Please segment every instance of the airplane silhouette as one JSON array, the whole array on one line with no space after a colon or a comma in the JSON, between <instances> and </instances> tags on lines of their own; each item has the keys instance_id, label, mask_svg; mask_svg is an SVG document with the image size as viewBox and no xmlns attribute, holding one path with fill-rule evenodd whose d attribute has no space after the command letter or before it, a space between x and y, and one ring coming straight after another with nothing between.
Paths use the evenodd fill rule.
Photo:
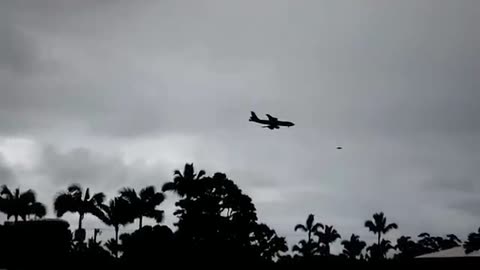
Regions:
<instances>
[{"instance_id":1,"label":"airplane silhouette","mask_svg":"<svg viewBox=\"0 0 480 270\"><path fill-rule=\"evenodd\" d=\"M263 120L258 118L256 114L252 110L251 115L249 121L254 122L265 125L267 125L262 127L264 128L268 128L272 130L275 129L279 129L281 125L282 126L290 127L295 125L294 123L287 121L280 121L276 118L268 114L265 115L268 117L268 120Z\"/></svg>"}]
</instances>

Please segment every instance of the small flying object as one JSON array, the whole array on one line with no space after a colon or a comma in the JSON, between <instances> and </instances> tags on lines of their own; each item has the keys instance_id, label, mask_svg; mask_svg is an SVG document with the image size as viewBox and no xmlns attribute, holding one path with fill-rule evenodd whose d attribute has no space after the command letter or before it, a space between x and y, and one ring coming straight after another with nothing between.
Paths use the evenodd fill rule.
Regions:
<instances>
[{"instance_id":1,"label":"small flying object","mask_svg":"<svg viewBox=\"0 0 480 270\"><path fill-rule=\"evenodd\" d=\"M338 150L342 150L344 148L340 146L337 146L336 149Z\"/></svg>"},{"instance_id":2,"label":"small flying object","mask_svg":"<svg viewBox=\"0 0 480 270\"><path fill-rule=\"evenodd\" d=\"M278 129L282 126L290 127L295 125L294 123L287 121L279 121L278 118L272 116L268 114L265 115L269 118L264 120L263 119L259 119L256 114L252 110L251 115L249 121L258 123L264 125L263 128L268 128L272 130L274 129Z\"/></svg>"}]
</instances>

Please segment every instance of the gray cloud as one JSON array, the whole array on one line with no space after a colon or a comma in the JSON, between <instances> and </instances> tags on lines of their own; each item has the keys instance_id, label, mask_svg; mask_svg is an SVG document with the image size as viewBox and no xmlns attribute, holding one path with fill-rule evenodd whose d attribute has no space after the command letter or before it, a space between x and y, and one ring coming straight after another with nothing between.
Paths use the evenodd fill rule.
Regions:
<instances>
[{"instance_id":1,"label":"gray cloud","mask_svg":"<svg viewBox=\"0 0 480 270\"><path fill-rule=\"evenodd\" d=\"M0 182L1 184L10 185L14 183L16 178L14 172L6 163L2 154L0 152Z\"/></svg>"},{"instance_id":2,"label":"gray cloud","mask_svg":"<svg viewBox=\"0 0 480 270\"><path fill-rule=\"evenodd\" d=\"M122 185L160 184L187 161L211 172L224 171L255 199L260 217L292 239L297 239L291 227L313 212L324 222L339 226L342 232L354 231L369 236L361 225L373 212L382 210L400 224L401 232L415 235L421 231L466 233L478 226L477 213L470 211L470 196L477 191L480 128L479 55L478 1L361 1L239 1L141 1L41 1L3 1L0 5L2 44L0 48L0 136L31 138L41 145L38 166L32 171L20 170L21 183L40 188L48 200L62 186L75 181L112 194ZM297 123L293 129L270 132L256 127L247 121L250 110L274 114ZM138 163L125 163L125 156L134 156ZM335 151L335 145L344 145L344 151Z\"/></svg>"}]
</instances>

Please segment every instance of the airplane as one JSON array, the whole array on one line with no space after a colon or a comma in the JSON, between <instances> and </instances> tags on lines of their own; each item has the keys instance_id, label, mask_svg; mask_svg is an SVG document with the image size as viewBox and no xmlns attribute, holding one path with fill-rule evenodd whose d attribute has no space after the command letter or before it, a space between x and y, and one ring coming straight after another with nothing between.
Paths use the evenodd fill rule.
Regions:
<instances>
[{"instance_id":1,"label":"airplane","mask_svg":"<svg viewBox=\"0 0 480 270\"><path fill-rule=\"evenodd\" d=\"M295 125L294 123L287 121L280 121L276 118L268 114L265 115L268 117L268 120L259 119L255 113L256 112L251 111L251 116L249 120L249 121L254 122L265 125L263 128L268 128L272 130L275 129L279 129L281 125L282 126L290 127Z\"/></svg>"}]
</instances>

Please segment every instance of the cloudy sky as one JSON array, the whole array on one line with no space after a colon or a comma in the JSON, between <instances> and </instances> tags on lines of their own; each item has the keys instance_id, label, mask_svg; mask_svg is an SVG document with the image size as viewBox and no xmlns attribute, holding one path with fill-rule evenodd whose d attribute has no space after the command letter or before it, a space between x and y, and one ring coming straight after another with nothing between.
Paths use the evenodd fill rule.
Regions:
<instances>
[{"instance_id":1,"label":"cloudy sky","mask_svg":"<svg viewBox=\"0 0 480 270\"><path fill-rule=\"evenodd\" d=\"M172 178L173 171L190 162L209 173L223 171L254 199L260 219L288 238L290 246L302 236L293 232L293 227L313 212L319 221L335 225L345 238L353 232L370 239L362 223L375 212L384 211L389 219L399 224L399 231L390 235L392 239L401 234L416 235L426 230L434 234L456 233L463 238L480 225L480 90L480 1L421 0L387 1L361 0L289 1L279 0L225 1L1 0L0 5L0 183L24 189L34 188L53 217L52 204L54 194L73 182L113 196L123 186L141 187L152 184L158 187ZM251 109L261 115L268 113L296 123L294 128L271 131L247 122ZM168 225L175 219L171 214L175 197L170 196L165 205ZM103 226L89 218L88 227ZM345 150L335 150L341 144Z\"/></svg>"}]
</instances>

